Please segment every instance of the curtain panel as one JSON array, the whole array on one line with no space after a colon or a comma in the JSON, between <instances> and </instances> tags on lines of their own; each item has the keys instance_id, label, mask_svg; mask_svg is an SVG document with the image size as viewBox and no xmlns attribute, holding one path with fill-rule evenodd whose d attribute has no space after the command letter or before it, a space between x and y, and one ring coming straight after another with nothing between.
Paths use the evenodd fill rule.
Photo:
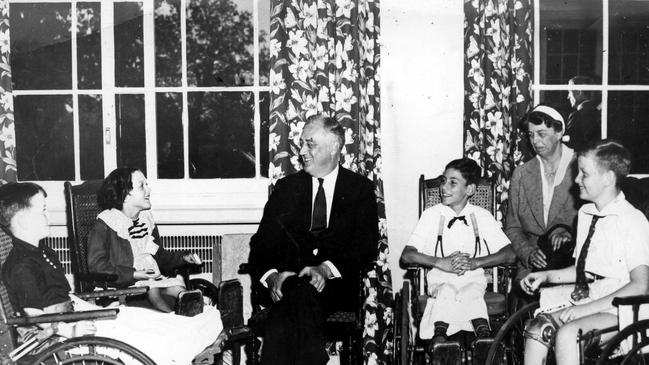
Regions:
<instances>
[{"instance_id":1,"label":"curtain panel","mask_svg":"<svg viewBox=\"0 0 649 365\"><path fill-rule=\"evenodd\" d=\"M9 182L15 182L17 174L15 156L15 138L14 125L13 102L10 64L9 21L9 2L5 0L0 0L0 185Z\"/></svg>"},{"instance_id":2,"label":"curtain panel","mask_svg":"<svg viewBox=\"0 0 649 365\"><path fill-rule=\"evenodd\" d=\"M280 178L299 170L299 140L305 120L310 116L320 113L336 118L345 128L346 134L341 163L344 167L363 175L375 182L379 211L380 240L377 244L377 258L375 268L365 277L364 328L364 348L365 364L385 364L391 359L392 295L390 272L387 261L388 250L381 170L379 89L379 0L273 0L271 10L270 69L270 120L269 143L270 160L269 173L273 184Z\"/></svg>"},{"instance_id":3,"label":"curtain panel","mask_svg":"<svg viewBox=\"0 0 649 365\"><path fill-rule=\"evenodd\" d=\"M509 181L515 167L529 157L529 148L526 137L519 127L522 117L529 111L532 101L532 63L533 17L532 0L465 0L464 56L465 86L464 119L464 155L477 161L484 171L496 184L497 219L501 222L505 214Z\"/></svg>"}]
</instances>

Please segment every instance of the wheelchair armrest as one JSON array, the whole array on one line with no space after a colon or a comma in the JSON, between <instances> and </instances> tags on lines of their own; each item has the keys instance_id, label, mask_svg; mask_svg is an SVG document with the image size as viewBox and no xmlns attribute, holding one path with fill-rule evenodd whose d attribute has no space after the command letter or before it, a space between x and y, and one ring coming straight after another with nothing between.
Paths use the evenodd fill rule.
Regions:
<instances>
[{"instance_id":1,"label":"wheelchair armrest","mask_svg":"<svg viewBox=\"0 0 649 365\"><path fill-rule=\"evenodd\" d=\"M80 293L74 294L78 297L85 300L92 299L111 297L130 296L142 295L147 293L149 289L148 287L134 287L136 288L114 289L96 291L92 292Z\"/></svg>"},{"instance_id":2,"label":"wheelchair armrest","mask_svg":"<svg viewBox=\"0 0 649 365\"><path fill-rule=\"evenodd\" d=\"M635 305L645 304L649 303L649 295L637 295L637 296L615 297L612 302L613 306L614 306Z\"/></svg>"},{"instance_id":3,"label":"wheelchair armrest","mask_svg":"<svg viewBox=\"0 0 649 365\"><path fill-rule=\"evenodd\" d=\"M250 274L251 272L251 265L248 263L241 263L239 266L238 274Z\"/></svg>"},{"instance_id":4,"label":"wheelchair armrest","mask_svg":"<svg viewBox=\"0 0 649 365\"><path fill-rule=\"evenodd\" d=\"M44 314L37 316L26 316L10 318L7 319L7 324L17 326L29 325L42 323L63 322L73 322L83 320L106 319L112 319L116 317L119 310L118 308L109 308L105 309L86 311Z\"/></svg>"},{"instance_id":5,"label":"wheelchair armrest","mask_svg":"<svg viewBox=\"0 0 649 365\"><path fill-rule=\"evenodd\" d=\"M78 275L80 281L87 282L112 283L117 281L119 277L115 274L91 272L90 272L89 273L79 274Z\"/></svg>"}]
</instances>

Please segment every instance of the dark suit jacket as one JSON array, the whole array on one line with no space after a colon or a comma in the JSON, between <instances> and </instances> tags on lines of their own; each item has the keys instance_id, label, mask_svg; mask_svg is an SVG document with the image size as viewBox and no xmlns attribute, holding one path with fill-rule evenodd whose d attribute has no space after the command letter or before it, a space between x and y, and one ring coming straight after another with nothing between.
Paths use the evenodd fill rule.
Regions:
<instances>
[{"instance_id":1,"label":"dark suit jacket","mask_svg":"<svg viewBox=\"0 0 649 365\"><path fill-rule=\"evenodd\" d=\"M351 290L358 287L358 272L374 259L379 236L378 225L377 206L373 182L344 168L340 167L335 187L328 227L316 237L309 232L312 210L312 177L303 171L288 176L278 181L264 209L264 213L257 232L251 239L250 246L251 250L249 260L253 280L255 284L259 282L260 277L270 269L299 272L303 267L317 265L328 260L340 271L342 279L329 280L328 286L336 282ZM347 292L340 295L356 295Z\"/></svg>"},{"instance_id":2,"label":"dark suit jacket","mask_svg":"<svg viewBox=\"0 0 649 365\"><path fill-rule=\"evenodd\" d=\"M566 131L566 135L570 136L569 140L566 144L576 151L581 151L589 142L600 140L601 138L601 113L592 101L586 100L577 106L577 109L569 115Z\"/></svg>"},{"instance_id":3,"label":"dark suit jacket","mask_svg":"<svg viewBox=\"0 0 649 365\"><path fill-rule=\"evenodd\" d=\"M538 248L537 239L555 224L566 224L574 227L580 201L577 196L574 181L576 174L576 157L572 160L562 182L555 188L548 215L548 224L544 224L543 213L542 178L540 170L540 162L537 158L533 159L516 168L510 183L509 202L505 225L505 232L510 240L522 266L517 276L521 277L529 272L528 260L531 253Z\"/></svg>"}]
</instances>

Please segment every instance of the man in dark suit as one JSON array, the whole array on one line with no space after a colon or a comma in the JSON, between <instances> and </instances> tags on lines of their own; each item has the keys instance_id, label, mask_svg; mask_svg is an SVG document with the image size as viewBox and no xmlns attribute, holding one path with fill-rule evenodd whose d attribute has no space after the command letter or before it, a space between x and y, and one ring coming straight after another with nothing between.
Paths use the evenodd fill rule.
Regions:
<instances>
[{"instance_id":1,"label":"man in dark suit","mask_svg":"<svg viewBox=\"0 0 649 365\"><path fill-rule=\"evenodd\" d=\"M601 113L597 108L597 106L593 99L593 92L589 90L568 90L568 99L574 111L569 116L565 134L567 137L566 145L576 151L582 150L589 142L593 142L601 139ZM575 76L569 80L569 85L574 85L583 84L590 85L595 82L590 78L583 76Z\"/></svg>"},{"instance_id":2,"label":"man in dark suit","mask_svg":"<svg viewBox=\"0 0 649 365\"><path fill-rule=\"evenodd\" d=\"M249 259L253 283L263 286L270 297L271 308L264 329L265 336L261 362L268 365L297 364L324 364L329 360L325 351L324 324L326 316L338 310L355 310L358 304L359 272L374 259L376 246L379 239L377 205L372 182L338 165L344 143L344 128L334 119L316 115L307 120L300 141L300 154L303 170L278 181L267 203L257 232L250 241L251 251Z\"/></svg>"}]
</instances>

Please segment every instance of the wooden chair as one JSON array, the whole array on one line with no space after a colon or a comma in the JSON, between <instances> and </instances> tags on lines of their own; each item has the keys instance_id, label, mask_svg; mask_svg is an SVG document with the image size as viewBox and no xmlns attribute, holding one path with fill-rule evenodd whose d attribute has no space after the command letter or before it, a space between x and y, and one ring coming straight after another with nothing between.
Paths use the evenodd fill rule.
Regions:
<instances>
[{"instance_id":1,"label":"wooden chair","mask_svg":"<svg viewBox=\"0 0 649 365\"><path fill-rule=\"evenodd\" d=\"M111 274L91 272L88 265L87 257L88 253L87 240L89 233L96 221L99 210L97 199L97 193L102 182L101 180L88 180L82 184L74 186L69 182L64 182L64 190L66 201L66 212L68 224L68 243L70 251L71 264L74 281L75 291L89 292L97 288L107 289L115 285L110 285L117 280L117 275ZM126 296L136 296L145 294L149 288L128 288L115 291L121 303L125 303Z\"/></svg>"},{"instance_id":2,"label":"wooden chair","mask_svg":"<svg viewBox=\"0 0 649 365\"><path fill-rule=\"evenodd\" d=\"M325 329L325 334L328 341L338 341L342 342L342 350L340 356L340 363L343 365L354 365L362 363L362 330L363 320L362 275L359 278L359 293L357 311L340 311L332 313L326 320ZM253 333L255 337L264 337L264 323L268 315L269 308L263 308L262 293L254 282L251 286L251 295L252 315L248 322L248 327ZM257 363L259 352L258 343L253 342L253 346L250 350L248 355L253 364ZM239 274L250 274L250 265L246 263L240 264Z\"/></svg>"}]
</instances>

